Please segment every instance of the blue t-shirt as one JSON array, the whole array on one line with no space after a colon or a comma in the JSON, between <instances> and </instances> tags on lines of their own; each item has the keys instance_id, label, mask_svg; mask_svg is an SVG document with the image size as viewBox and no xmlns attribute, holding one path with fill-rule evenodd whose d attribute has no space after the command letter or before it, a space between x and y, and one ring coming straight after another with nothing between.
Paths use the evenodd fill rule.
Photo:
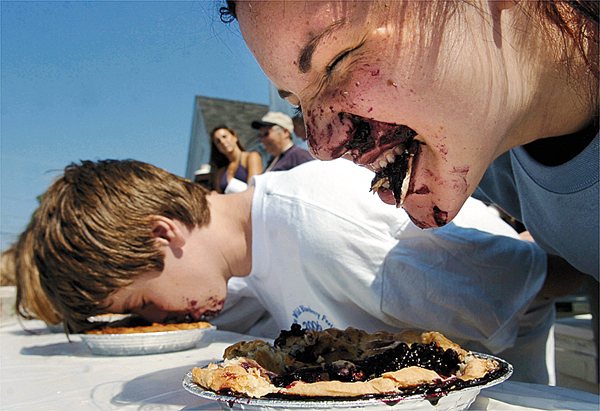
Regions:
<instances>
[{"instance_id":1,"label":"blue t-shirt","mask_svg":"<svg viewBox=\"0 0 600 411\"><path fill-rule=\"evenodd\" d=\"M277 161L273 167L268 171L283 171L291 169L297 166L306 162L314 160L314 157L306 150L301 148L294 144L287 150L280 155Z\"/></svg>"},{"instance_id":2,"label":"blue t-shirt","mask_svg":"<svg viewBox=\"0 0 600 411\"><path fill-rule=\"evenodd\" d=\"M234 176L235 179L242 181L246 183L248 182L248 171L240 164L238 167ZM221 178L220 185L221 192L225 192L225 190L228 184L227 177L227 171L226 169Z\"/></svg>"},{"instance_id":3,"label":"blue t-shirt","mask_svg":"<svg viewBox=\"0 0 600 411\"><path fill-rule=\"evenodd\" d=\"M599 139L598 134L583 152L567 163L554 167L545 166L532 159L523 147L518 147L505 153L495 160L486 172L474 194L480 200L496 204L510 215L522 222L538 244L548 253L561 256L577 269L593 276L597 281L599 276L599 170L600 166L599 147Z\"/></svg>"}]
</instances>

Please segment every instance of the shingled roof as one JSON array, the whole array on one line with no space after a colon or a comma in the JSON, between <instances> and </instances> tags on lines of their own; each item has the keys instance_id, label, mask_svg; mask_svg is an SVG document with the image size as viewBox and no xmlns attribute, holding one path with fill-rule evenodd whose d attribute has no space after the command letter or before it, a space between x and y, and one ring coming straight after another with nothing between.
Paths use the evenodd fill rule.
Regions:
<instances>
[{"instance_id":1,"label":"shingled roof","mask_svg":"<svg viewBox=\"0 0 600 411\"><path fill-rule=\"evenodd\" d=\"M256 141L257 131L251 127L252 121L259 119L267 113L269 109L268 105L264 105L237 101L214 98L200 96L196 96L196 102L201 109L204 119L207 135L218 125L225 124L236 130L242 144L248 149Z\"/></svg>"}]
</instances>

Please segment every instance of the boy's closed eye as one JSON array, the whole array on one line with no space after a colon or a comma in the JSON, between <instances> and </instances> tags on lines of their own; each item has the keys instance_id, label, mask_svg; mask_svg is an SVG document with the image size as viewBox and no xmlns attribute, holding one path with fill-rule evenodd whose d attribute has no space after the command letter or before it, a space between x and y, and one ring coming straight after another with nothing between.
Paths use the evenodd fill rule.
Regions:
<instances>
[{"instance_id":1,"label":"boy's closed eye","mask_svg":"<svg viewBox=\"0 0 600 411\"><path fill-rule=\"evenodd\" d=\"M133 307L127 311L131 313L136 314L148 321L153 322L162 323L166 323L169 317L170 313L159 308L154 304L145 300L142 300L141 305L137 307Z\"/></svg>"}]
</instances>

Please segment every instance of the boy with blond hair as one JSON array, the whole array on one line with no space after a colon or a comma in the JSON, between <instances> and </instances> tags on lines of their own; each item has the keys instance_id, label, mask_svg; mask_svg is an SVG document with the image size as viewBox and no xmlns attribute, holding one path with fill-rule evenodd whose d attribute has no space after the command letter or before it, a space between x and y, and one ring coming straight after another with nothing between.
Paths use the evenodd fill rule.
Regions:
<instances>
[{"instance_id":1,"label":"boy with blond hair","mask_svg":"<svg viewBox=\"0 0 600 411\"><path fill-rule=\"evenodd\" d=\"M359 183L371 181L373 173L348 161L308 162L289 171L256 175L247 191L226 195L210 193L197 184L150 165L132 160L72 163L48 189L24 237L28 241L21 255L30 257L28 269L19 270L19 312L53 323L63 321L78 329L87 326L89 316L105 313L135 313L151 321L163 322L211 319L223 309L230 280L236 278L270 315L278 329L287 329L293 322L314 329L357 327L371 332L381 329L396 331L404 329L435 330L464 345L482 351L499 353L515 363L517 378L539 382L549 379L545 361L546 343L554 317L552 300L540 298L546 276L546 255L536 244L520 240L516 232L479 202L471 199L454 223L435 230L419 230L401 209L388 206L364 191ZM336 176L322 181L320 175Z\"/></svg>"}]
</instances>

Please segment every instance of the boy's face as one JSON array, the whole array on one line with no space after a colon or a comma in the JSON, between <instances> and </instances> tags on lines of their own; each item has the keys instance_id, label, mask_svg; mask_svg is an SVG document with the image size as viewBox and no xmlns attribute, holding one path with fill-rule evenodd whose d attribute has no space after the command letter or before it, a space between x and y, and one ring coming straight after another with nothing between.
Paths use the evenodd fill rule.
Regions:
<instances>
[{"instance_id":1,"label":"boy's face","mask_svg":"<svg viewBox=\"0 0 600 411\"><path fill-rule=\"evenodd\" d=\"M443 4L430 2L304 1L239 1L237 15L245 41L266 74L290 103L302 107L310 150L315 157L326 160L342 156L348 156L356 163L378 171L401 142L398 131L406 127L417 133L418 150L404 207L419 227L434 227L450 221L475 188L491 161L508 148L504 139L520 114L515 111L520 104L509 100L510 75L492 27L469 6L463 8L464 21L451 14L445 24L420 16L418 4ZM396 204L390 190L381 190L378 194L385 203ZM514 83L512 93L518 96L520 89ZM370 130L368 136L363 135L365 129Z\"/></svg>"},{"instance_id":2,"label":"boy's face","mask_svg":"<svg viewBox=\"0 0 600 411\"><path fill-rule=\"evenodd\" d=\"M212 266L209 259L203 257L202 261L194 260L187 263L186 258L176 257L168 253L165 257L165 267L163 271L143 274L130 285L120 289L109 297L109 311L115 313L135 313L149 321L162 323L171 322L184 322L206 320L217 315L223 307L227 292L227 281L222 275L214 274L220 272L216 266ZM184 250L182 254L191 255L189 251Z\"/></svg>"}]
</instances>

